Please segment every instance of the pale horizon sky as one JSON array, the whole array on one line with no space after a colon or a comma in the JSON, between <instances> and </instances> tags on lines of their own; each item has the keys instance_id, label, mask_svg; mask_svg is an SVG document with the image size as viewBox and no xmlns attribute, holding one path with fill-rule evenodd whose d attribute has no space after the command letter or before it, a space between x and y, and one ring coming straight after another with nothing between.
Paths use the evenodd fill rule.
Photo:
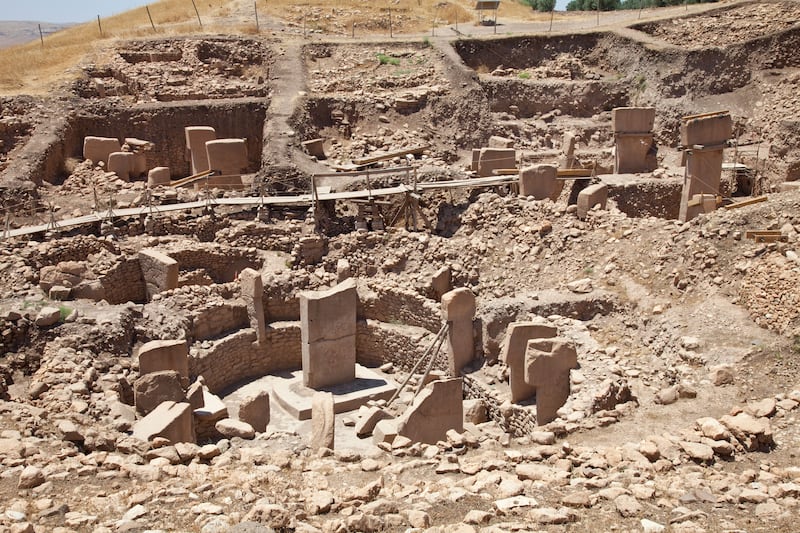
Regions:
<instances>
[{"instance_id":1,"label":"pale horizon sky","mask_svg":"<svg viewBox=\"0 0 800 533\"><path fill-rule=\"evenodd\" d=\"M154 0L82 0L76 1L54 0L0 0L0 20L7 21L32 21L54 23L80 23L90 21L98 16L105 17L124 12L137 7L154 3Z\"/></svg>"},{"instance_id":2,"label":"pale horizon sky","mask_svg":"<svg viewBox=\"0 0 800 533\"><path fill-rule=\"evenodd\" d=\"M102 18L127 11L131 9L149 4L153 4L156 0L82 0L76 1L54 0L0 0L0 21L29 21L55 23L81 23L95 19L99 14ZM564 10L568 0L557 0L557 10Z\"/></svg>"}]
</instances>

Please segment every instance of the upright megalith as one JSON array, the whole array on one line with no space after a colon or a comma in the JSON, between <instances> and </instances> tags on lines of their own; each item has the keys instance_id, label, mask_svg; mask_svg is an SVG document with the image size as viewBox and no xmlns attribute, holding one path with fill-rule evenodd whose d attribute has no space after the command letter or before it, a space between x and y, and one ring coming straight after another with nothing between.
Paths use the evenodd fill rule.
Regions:
<instances>
[{"instance_id":1,"label":"upright megalith","mask_svg":"<svg viewBox=\"0 0 800 533\"><path fill-rule=\"evenodd\" d=\"M681 126L681 143L686 155L686 167L679 214L679 220L687 221L705 210L702 195L719 195L724 149L732 133L732 120L730 114L726 111L685 117ZM700 202L694 202L696 195L700 198Z\"/></svg>"},{"instance_id":2,"label":"upright megalith","mask_svg":"<svg viewBox=\"0 0 800 533\"><path fill-rule=\"evenodd\" d=\"M446 441L446 432L452 429L459 432L463 432L463 377L432 381L414 400L412 404L408 409L397 421L397 433L415 442L434 444L440 441Z\"/></svg>"},{"instance_id":3,"label":"upright megalith","mask_svg":"<svg viewBox=\"0 0 800 533\"><path fill-rule=\"evenodd\" d=\"M516 150L512 148L481 148L478 153L477 170L479 177L488 177L493 176L495 170L504 169L512 169L516 168Z\"/></svg>"},{"instance_id":4,"label":"upright megalith","mask_svg":"<svg viewBox=\"0 0 800 533\"><path fill-rule=\"evenodd\" d=\"M124 181L129 181L132 172L134 168L134 161L135 155L130 152L119 151L109 154L108 161L107 170L116 174L118 178Z\"/></svg>"},{"instance_id":5,"label":"upright megalith","mask_svg":"<svg viewBox=\"0 0 800 533\"><path fill-rule=\"evenodd\" d=\"M519 192L521 196L531 196L537 200L551 199L555 201L563 188L563 184L557 179L557 171L556 167L552 165L541 164L526 167L520 170L519 177Z\"/></svg>"},{"instance_id":6,"label":"upright megalith","mask_svg":"<svg viewBox=\"0 0 800 533\"><path fill-rule=\"evenodd\" d=\"M138 357L140 376L153 372L172 370L177 372L184 378L188 379L189 375L188 356L188 345L186 340L153 340L141 346L138 353Z\"/></svg>"},{"instance_id":7,"label":"upright megalith","mask_svg":"<svg viewBox=\"0 0 800 533\"><path fill-rule=\"evenodd\" d=\"M649 107L621 107L612 110L612 128L614 132L615 144L615 174L626 173L649 172L657 167L656 153L657 149L655 144L653 131L655 116L655 108Z\"/></svg>"},{"instance_id":8,"label":"upright megalith","mask_svg":"<svg viewBox=\"0 0 800 533\"><path fill-rule=\"evenodd\" d=\"M582 220L586 219L588 213L594 206L599 205L601 209L605 209L608 197L608 185L601 183L589 185L578 193L577 202L577 217Z\"/></svg>"},{"instance_id":9,"label":"upright megalith","mask_svg":"<svg viewBox=\"0 0 800 533\"><path fill-rule=\"evenodd\" d=\"M110 154L121 151L121 142L116 138L112 138L93 136L84 137L83 152L84 159L91 160L96 166L100 163L107 164L108 160Z\"/></svg>"},{"instance_id":10,"label":"upright megalith","mask_svg":"<svg viewBox=\"0 0 800 533\"><path fill-rule=\"evenodd\" d=\"M147 187L155 187L159 185L170 185L171 181L171 173L169 167L156 167L148 171Z\"/></svg>"},{"instance_id":11,"label":"upright megalith","mask_svg":"<svg viewBox=\"0 0 800 533\"><path fill-rule=\"evenodd\" d=\"M474 342L473 321L476 310L476 302L474 294L467 288L460 288L448 292L441 297L443 319L449 324L447 337L448 357L448 371L451 376L459 376L463 367L470 363L474 357Z\"/></svg>"},{"instance_id":12,"label":"upright megalith","mask_svg":"<svg viewBox=\"0 0 800 533\"><path fill-rule=\"evenodd\" d=\"M244 139L217 139L208 141L205 144L209 169L215 171L221 175L238 175L248 166L247 153L247 147Z\"/></svg>"},{"instance_id":13,"label":"upright megalith","mask_svg":"<svg viewBox=\"0 0 800 533\"><path fill-rule=\"evenodd\" d=\"M245 302L251 327L256 331L257 338L259 343L266 343L266 328L263 304L263 283L260 272L250 268L246 268L239 274L239 278L242 298Z\"/></svg>"},{"instance_id":14,"label":"upright megalith","mask_svg":"<svg viewBox=\"0 0 800 533\"><path fill-rule=\"evenodd\" d=\"M188 126L184 128L186 142L187 158L191 164L191 170L192 174L197 174L206 171L210 169L206 147L206 142L216 140L216 132L214 128L207 126Z\"/></svg>"},{"instance_id":15,"label":"upright megalith","mask_svg":"<svg viewBox=\"0 0 800 533\"><path fill-rule=\"evenodd\" d=\"M153 249L144 249L139 252L138 257L148 299L159 292L172 289L177 288L179 275L179 265L175 260L160 251Z\"/></svg>"},{"instance_id":16,"label":"upright megalith","mask_svg":"<svg viewBox=\"0 0 800 533\"><path fill-rule=\"evenodd\" d=\"M533 339L528 341L525 354L525 382L535 389L537 412L537 423L542 426L556 419L558 409L563 406L570 394L570 370L577 367L577 354L574 343L568 339L555 337L547 339Z\"/></svg>"},{"instance_id":17,"label":"upright megalith","mask_svg":"<svg viewBox=\"0 0 800 533\"><path fill-rule=\"evenodd\" d=\"M358 298L355 280L351 278L328 290L301 292L300 297L301 341L303 376L303 385L314 389L351 382L355 379L356 347L356 314Z\"/></svg>"},{"instance_id":18,"label":"upright megalith","mask_svg":"<svg viewBox=\"0 0 800 533\"><path fill-rule=\"evenodd\" d=\"M530 398L536 393L536 387L528 384L525 378L525 357L528 341L533 339L557 337L558 331L556 327L541 323L531 322L514 322L509 324L500 354L500 361L506 364L509 369L509 383L511 391L511 402L520 402Z\"/></svg>"},{"instance_id":19,"label":"upright megalith","mask_svg":"<svg viewBox=\"0 0 800 533\"><path fill-rule=\"evenodd\" d=\"M335 437L335 406L333 394L328 392L315 392L312 399L312 423L311 448L316 451L323 448L334 449Z\"/></svg>"}]
</instances>

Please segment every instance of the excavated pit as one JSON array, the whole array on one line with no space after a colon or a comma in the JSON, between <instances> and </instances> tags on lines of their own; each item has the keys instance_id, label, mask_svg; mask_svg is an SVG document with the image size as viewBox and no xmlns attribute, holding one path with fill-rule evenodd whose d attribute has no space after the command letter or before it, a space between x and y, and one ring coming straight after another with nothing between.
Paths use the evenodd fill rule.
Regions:
<instances>
[{"instance_id":1,"label":"excavated pit","mask_svg":"<svg viewBox=\"0 0 800 533\"><path fill-rule=\"evenodd\" d=\"M99 98L122 97L140 102L221 99L252 97L265 97L269 95L269 70L272 64L272 52L262 41L251 39L217 37L166 39L129 42L114 54L107 63L98 66L94 65L84 68L88 78L78 83L75 90L82 98Z\"/></svg>"},{"instance_id":2,"label":"excavated pit","mask_svg":"<svg viewBox=\"0 0 800 533\"><path fill-rule=\"evenodd\" d=\"M795 2L763 2L721 7L698 15L691 15L668 20L635 25L631 27L675 45L690 48L720 47L734 45L750 40L762 38L767 35L771 38L791 28L800 20L800 8Z\"/></svg>"},{"instance_id":3,"label":"excavated pit","mask_svg":"<svg viewBox=\"0 0 800 533\"><path fill-rule=\"evenodd\" d=\"M467 66L481 75L480 82L487 94L493 111L514 112L518 117L525 118L557 109L569 115L588 117L600 111L629 104L630 85L620 74L612 58L612 42L617 39L607 34L593 33L555 37L519 37L491 40L459 40L454 43L455 50Z\"/></svg>"},{"instance_id":4,"label":"excavated pit","mask_svg":"<svg viewBox=\"0 0 800 533\"><path fill-rule=\"evenodd\" d=\"M262 99L242 98L220 102L176 103L145 105L122 109L95 104L84 109L48 139L53 143L45 147L37 164L30 169L31 180L41 179L51 183L61 183L67 175L65 163L68 158L82 159L83 141L86 136L114 137L123 140L128 136L143 139L153 142L155 147L146 153L148 168L163 166L169 167L175 178L191 175L191 170L185 154L185 144L184 127L200 125L214 127L218 138L246 138L248 161L247 173L257 172L261 165L264 121L269 102Z\"/></svg>"}]
</instances>

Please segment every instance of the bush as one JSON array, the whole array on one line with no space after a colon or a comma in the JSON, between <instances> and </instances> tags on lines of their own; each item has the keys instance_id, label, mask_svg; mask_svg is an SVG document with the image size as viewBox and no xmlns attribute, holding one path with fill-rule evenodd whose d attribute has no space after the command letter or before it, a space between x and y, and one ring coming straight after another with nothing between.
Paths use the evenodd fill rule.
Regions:
<instances>
[{"instance_id":1,"label":"bush","mask_svg":"<svg viewBox=\"0 0 800 533\"><path fill-rule=\"evenodd\" d=\"M400 65L400 59L395 57L384 54L377 54L377 57L381 64L388 64L396 66Z\"/></svg>"}]
</instances>

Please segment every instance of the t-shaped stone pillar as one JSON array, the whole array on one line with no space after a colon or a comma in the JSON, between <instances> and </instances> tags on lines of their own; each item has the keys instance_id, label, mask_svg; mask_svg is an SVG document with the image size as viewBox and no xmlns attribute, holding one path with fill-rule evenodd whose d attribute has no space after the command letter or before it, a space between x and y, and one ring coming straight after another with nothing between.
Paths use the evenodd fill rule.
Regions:
<instances>
[{"instance_id":1,"label":"t-shaped stone pillar","mask_svg":"<svg viewBox=\"0 0 800 533\"><path fill-rule=\"evenodd\" d=\"M536 339L528 341L525 356L525 381L536 390L537 420L538 425L544 425L554 420L558 409L563 406L569 396L570 390L570 369L577 367L577 353L573 342L568 339L556 337L549 339Z\"/></svg>"},{"instance_id":2,"label":"t-shaped stone pillar","mask_svg":"<svg viewBox=\"0 0 800 533\"><path fill-rule=\"evenodd\" d=\"M206 142L211 141L216 139L216 132L213 127L205 126L189 126L184 128L185 132L187 154L188 158L191 163L191 173L196 174L210 169L209 165L208 156L206 150Z\"/></svg>"},{"instance_id":3,"label":"t-shaped stone pillar","mask_svg":"<svg viewBox=\"0 0 800 533\"><path fill-rule=\"evenodd\" d=\"M308 387L318 389L328 386L349 383L355 379L356 350L357 308L358 298L355 280L351 278L328 290L313 292L309 291L300 293L301 341L303 376L303 384Z\"/></svg>"},{"instance_id":4,"label":"t-shaped stone pillar","mask_svg":"<svg viewBox=\"0 0 800 533\"><path fill-rule=\"evenodd\" d=\"M514 322L508 325L506 336L501 349L500 360L509 367L509 383L511 390L511 402L518 402L528 399L536 392L536 388L525 381L525 356L528 341L532 339L548 338L557 337L558 331L556 327L534 322Z\"/></svg>"},{"instance_id":5,"label":"t-shaped stone pillar","mask_svg":"<svg viewBox=\"0 0 800 533\"><path fill-rule=\"evenodd\" d=\"M258 342L262 343L266 342L266 329L263 305L263 281L259 272L250 268L245 268L239 275L240 284L242 297L246 304L250 325L256 332Z\"/></svg>"},{"instance_id":6,"label":"t-shaped stone pillar","mask_svg":"<svg viewBox=\"0 0 800 533\"><path fill-rule=\"evenodd\" d=\"M451 324L447 334L448 348L448 370L451 376L458 377L463 367L471 362L474 356L473 320L476 309L476 302L474 294L467 288L460 288L448 292L443 295L441 300L443 319Z\"/></svg>"},{"instance_id":7,"label":"t-shaped stone pillar","mask_svg":"<svg viewBox=\"0 0 800 533\"><path fill-rule=\"evenodd\" d=\"M653 131L655 115L655 108L624 107L612 109L612 127L615 138L615 173L619 174L624 173L648 172L654 170L657 165Z\"/></svg>"},{"instance_id":8,"label":"t-shaped stone pillar","mask_svg":"<svg viewBox=\"0 0 800 533\"><path fill-rule=\"evenodd\" d=\"M720 185L724 148L732 133L732 119L728 112L714 113L684 117L681 129L681 143L686 153L686 168L679 215L679 220L687 221L703 211L702 201L699 208L693 209L689 204L695 196L705 194L718 195Z\"/></svg>"}]
</instances>

